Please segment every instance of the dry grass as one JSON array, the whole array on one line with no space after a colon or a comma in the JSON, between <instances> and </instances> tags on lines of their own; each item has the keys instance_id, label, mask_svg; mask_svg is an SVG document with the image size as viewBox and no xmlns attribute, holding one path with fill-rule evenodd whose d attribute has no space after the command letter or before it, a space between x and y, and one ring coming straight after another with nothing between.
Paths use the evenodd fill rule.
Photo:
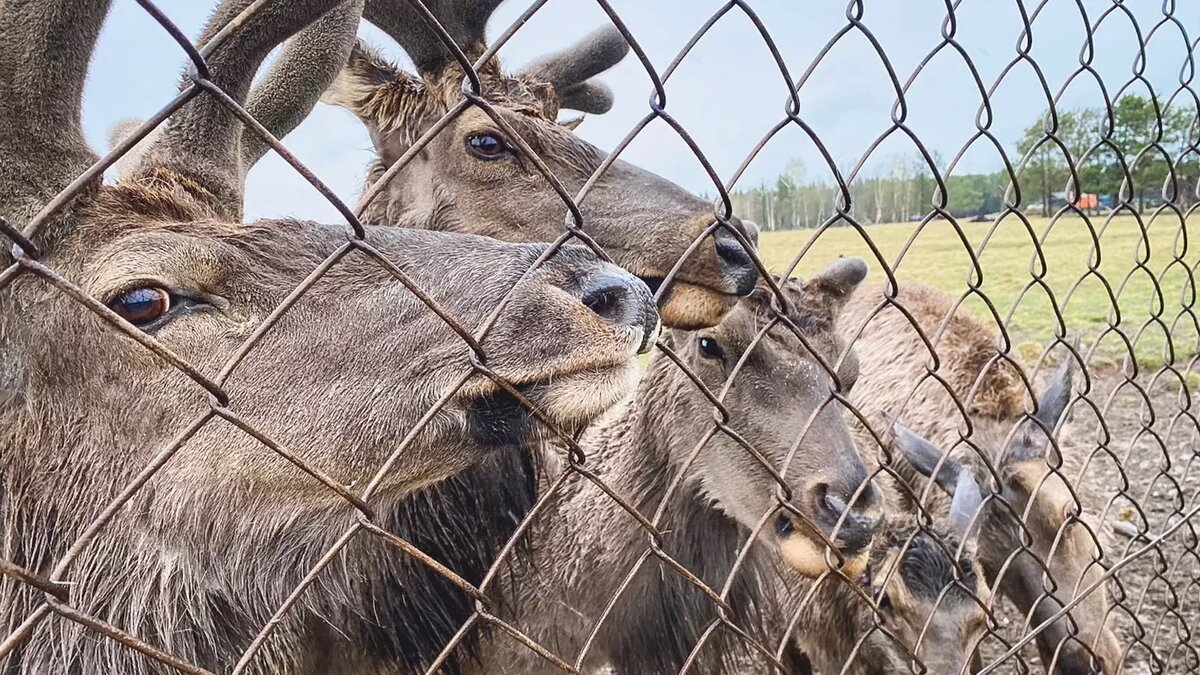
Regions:
<instances>
[{"instance_id":1,"label":"dry grass","mask_svg":"<svg viewBox=\"0 0 1200 675\"><path fill-rule=\"evenodd\" d=\"M990 299L995 313L974 293L965 303L966 308L1007 328L1019 350L1035 358L1058 332L1080 337L1086 347L1100 341L1094 360L1118 361L1132 353L1143 367L1170 362L1182 364L1200 351L1193 273L1200 261L1200 248L1188 241L1186 226L1177 215L1166 211L1154 218L1093 216L1089 221L1073 216L1054 219L1032 218L1028 225L1012 215L998 223L960 223L961 236L949 222L907 223L870 226L864 230L898 279L924 282L958 296L967 293L974 274L970 251L979 251L980 291ZM782 273L804 249L794 273L802 277L814 273L839 254L864 257L871 267L870 279L883 280L882 265L859 231L849 226L828 229L762 233L760 250L769 268Z\"/></svg>"}]
</instances>

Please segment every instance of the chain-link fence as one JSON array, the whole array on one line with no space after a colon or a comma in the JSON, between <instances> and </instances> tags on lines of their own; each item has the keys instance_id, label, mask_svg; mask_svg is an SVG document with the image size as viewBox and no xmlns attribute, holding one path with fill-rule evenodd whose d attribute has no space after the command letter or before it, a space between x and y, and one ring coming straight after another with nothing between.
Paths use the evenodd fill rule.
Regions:
<instances>
[{"instance_id":1,"label":"chain-link fence","mask_svg":"<svg viewBox=\"0 0 1200 675\"><path fill-rule=\"evenodd\" d=\"M909 73L898 72L873 31L870 2L852 2L811 63L788 63L778 47L788 29L759 19L754 3L731 1L707 17L667 68L655 68L617 6L596 0L612 26L577 47L509 75L493 57L547 2L536 2L488 42L483 30L498 2L229 0L193 44L151 0L136 0L190 61L179 95L96 159L79 133L81 87L108 1L0 2L0 231L12 246L0 276L4 456L0 458L1 672L820 672L1196 672L1200 661L1191 631L1197 620L1195 355L1200 349L1189 220L1197 202L1199 109L1188 3L1067 2L1087 37L1067 75L1047 78L1032 44L1058 35L1044 3L1008 2L1019 26L1007 64L988 82L958 33L965 2L946 2L939 38ZM732 17L749 20L787 87L779 119L731 176L720 175L666 100L669 81L703 37ZM807 119L806 85L834 48L854 38L887 73L895 103L860 157L836 157ZM362 118L380 154L357 208L348 207L279 142L324 95ZM910 124L908 95L937 58L961 61L980 98L974 132L945 163ZM269 149L283 158L345 217L344 229L291 221L240 223L245 172ZM654 86L646 114L607 156L582 143L559 111L606 112L612 93L592 79L631 51ZM716 205L616 159L653 123L666 123L708 173ZM764 148L798 129L831 178L753 189L738 182ZM994 129L992 101L1020 69L1035 75L1047 113L1013 151ZM638 342L653 332L631 279L599 261L616 261L650 284L666 326L636 384L629 379ZM399 41L418 72L406 73L352 42L364 17ZM1114 23L1136 44L1128 79L1107 80L1093 63ZM881 147L897 136L912 142L918 169L902 175L871 173ZM1150 82L1150 44L1178 43L1177 82L1165 91ZM981 147L1003 168L977 182L959 163ZM1072 110L1060 102L1082 80L1100 92L1096 109ZM452 234L414 235L393 225L550 243L532 249ZM267 52L293 35L262 86L251 81ZM120 183L100 182L121 161Z\"/></svg>"}]
</instances>

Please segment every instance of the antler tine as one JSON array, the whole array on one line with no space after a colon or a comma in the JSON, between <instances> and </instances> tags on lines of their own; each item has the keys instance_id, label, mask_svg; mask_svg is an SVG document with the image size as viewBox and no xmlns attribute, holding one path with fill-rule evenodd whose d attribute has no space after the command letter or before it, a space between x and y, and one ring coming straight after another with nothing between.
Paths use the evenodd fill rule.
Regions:
<instances>
[{"instance_id":1,"label":"antler tine","mask_svg":"<svg viewBox=\"0 0 1200 675\"><path fill-rule=\"evenodd\" d=\"M240 219L243 187L240 152L241 122L215 95L203 94L191 101L168 121L162 136L149 148L134 172L134 177L179 178L209 194L203 195L222 216ZM255 72L271 50L339 4L339 0L307 0L300 2L245 0L226 0L220 4L205 29L199 44L204 44L231 22L236 21L236 28L207 59L211 82L237 103L245 103ZM191 86L190 78L185 78L181 88Z\"/></svg>"},{"instance_id":2,"label":"antler tine","mask_svg":"<svg viewBox=\"0 0 1200 675\"><path fill-rule=\"evenodd\" d=\"M31 216L33 211L55 195L97 158L85 142L81 126L81 104L83 87L96 40L111 4L111 0L6 0L0 3L0 157L0 216L7 217L12 224L20 226Z\"/></svg>"},{"instance_id":3,"label":"antler tine","mask_svg":"<svg viewBox=\"0 0 1200 675\"><path fill-rule=\"evenodd\" d=\"M613 102L611 90L603 84L591 79L619 63L630 52L630 46L616 26L608 25L598 29L571 46L542 58L523 69L521 74L552 85L558 94L560 107L588 113L601 114L611 109Z\"/></svg>"},{"instance_id":4,"label":"antler tine","mask_svg":"<svg viewBox=\"0 0 1200 675\"><path fill-rule=\"evenodd\" d=\"M277 138L283 138L304 120L348 61L362 16L364 0L346 0L341 4L289 40L269 72L250 92L247 104L248 111ZM256 133L243 132L240 164L244 176L266 152L269 146Z\"/></svg>"},{"instance_id":5,"label":"antler tine","mask_svg":"<svg viewBox=\"0 0 1200 675\"><path fill-rule=\"evenodd\" d=\"M363 16L398 42L413 61L419 73L423 75L436 73L453 59L451 52L432 28L428 26L415 3L422 2L460 49L469 55L481 55L485 49L485 33L487 21L503 0L481 0L470 2L458 0L367 0Z\"/></svg>"}]
</instances>

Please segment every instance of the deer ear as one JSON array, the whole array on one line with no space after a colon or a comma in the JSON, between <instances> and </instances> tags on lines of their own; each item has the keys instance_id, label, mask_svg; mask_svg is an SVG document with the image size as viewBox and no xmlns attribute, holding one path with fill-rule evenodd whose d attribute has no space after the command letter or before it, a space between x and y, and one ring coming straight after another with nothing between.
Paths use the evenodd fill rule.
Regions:
<instances>
[{"instance_id":1,"label":"deer ear","mask_svg":"<svg viewBox=\"0 0 1200 675\"><path fill-rule=\"evenodd\" d=\"M866 277L868 269L866 263L859 257L840 257L828 265L819 273L804 283L804 292L826 308L832 317L836 317L853 291Z\"/></svg>"},{"instance_id":2,"label":"deer ear","mask_svg":"<svg viewBox=\"0 0 1200 675\"><path fill-rule=\"evenodd\" d=\"M972 532L979 531L973 524L983 500L983 493L972 470L958 461L945 456L942 450L923 437L897 422L894 426L893 447L900 450L907 462L922 475L933 478L936 484L952 497L948 518L949 525L966 542L971 543ZM936 469L937 475L933 476Z\"/></svg>"},{"instance_id":3,"label":"deer ear","mask_svg":"<svg viewBox=\"0 0 1200 675\"><path fill-rule=\"evenodd\" d=\"M396 127L399 122L411 115L415 99L421 96L421 86L415 77L384 58L379 51L359 39L352 49L348 61L321 98L321 102L342 107L353 113L373 131L378 132Z\"/></svg>"},{"instance_id":4,"label":"deer ear","mask_svg":"<svg viewBox=\"0 0 1200 675\"><path fill-rule=\"evenodd\" d=\"M983 499L982 492L973 473L960 467L949 511L948 520L949 524L965 543L971 544L973 539L972 532L978 532L978 528L973 526Z\"/></svg>"},{"instance_id":5,"label":"deer ear","mask_svg":"<svg viewBox=\"0 0 1200 675\"><path fill-rule=\"evenodd\" d=\"M1071 399L1075 365L1073 356L1068 354L1062 365L1058 369L1038 401L1036 418L1049 429L1053 429L1058 423Z\"/></svg>"},{"instance_id":6,"label":"deer ear","mask_svg":"<svg viewBox=\"0 0 1200 675\"><path fill-rule=\"evenodd\" d=\"M942 450L920 435L897 422L894 426L893 447L901 451L906 461L917 471L927 477L931 477L947 493L953 495L956 491L959 475L965 472L958 462L945 456ZM940 462L941 468L937 470ZM933 476L936 469L937 475Z\"/></svg>"}]
</instances>

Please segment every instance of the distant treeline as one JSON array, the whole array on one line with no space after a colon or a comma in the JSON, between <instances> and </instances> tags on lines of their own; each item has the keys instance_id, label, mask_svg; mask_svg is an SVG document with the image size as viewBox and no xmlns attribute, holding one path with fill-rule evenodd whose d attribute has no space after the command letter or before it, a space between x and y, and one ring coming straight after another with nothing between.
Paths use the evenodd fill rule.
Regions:
<instances>
[{"instance_id":1,"label":"distant treeline","mask_svg":"<svg viewBox=\"0 0 1200 675\"><path fill-rule=\"evenodd\" d=\"M1099 195L1096 211L1127 202L1141 210L1161 204L1164 184L1173 166L1176 179L1174 202L1186 206L1195 202L1200 166L1196 109L1183 107L1164 112L1156 108L1153 100L1129 94L1116 102L1110 119L1102 107L1060 111L1054 119L1044 116L1029 126L1008 157L1019 173L1020 209L1046 216L1061 209L1071 196L1068 153L1077 170L1081 193ZM803 162L794 159L773 183L732 193L736 213L768 230L816 227L834 215L839 191L831 179L810 180ZM928 165L919 154L891 157L872 175L859 177L849 186L853 216L862 223L898 222L923 218L929 211L938 186ZM984 216L1001 210L1011 181L1005 169L987 174L956 174L944 178L948 194L947 210L956 217ZM935 153L934 163L940 173L946 168L943 159ZM1121 192L1126 170L1133 179Z\"/></svg>"}]
</instances>

